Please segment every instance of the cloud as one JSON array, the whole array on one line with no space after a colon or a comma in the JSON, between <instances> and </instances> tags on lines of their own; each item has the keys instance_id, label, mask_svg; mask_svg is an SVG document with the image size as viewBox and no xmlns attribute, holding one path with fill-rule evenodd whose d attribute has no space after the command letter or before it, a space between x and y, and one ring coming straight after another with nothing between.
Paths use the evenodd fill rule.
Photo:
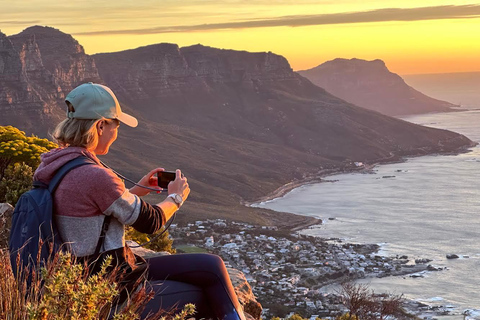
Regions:
<instances>
[{"instance_id":1,"label":"cloud","mask_svg":"<svg viewBox=\"0 0 480 320\"><path fill-rule=\"evenodd\" d=\"M26 21L14 20L4 21L0 20L0 25L30 25L39 24L42 22L39 20Z\"/></svg>"},{"instance_id":2,"label":"cloud","mask_svg":"<svg viewBox=\"0 0 480 320\"><path fill-rule=\"evenodd\" d=\"M228 29L238 29L289 26L294 27L320 25L345 24L396 21L415 21L445 19L457 19L476 18L480 17L480 5L447 5L443 6L412 8L388 8L369 11L327 14L292 16L287 16L275 18L233 22L205 24L197 25L164 26L153 28L122 30L98 31L74 33L74 35L94 35L149 34L206 31Z\"/></svg>"}]
</instances>

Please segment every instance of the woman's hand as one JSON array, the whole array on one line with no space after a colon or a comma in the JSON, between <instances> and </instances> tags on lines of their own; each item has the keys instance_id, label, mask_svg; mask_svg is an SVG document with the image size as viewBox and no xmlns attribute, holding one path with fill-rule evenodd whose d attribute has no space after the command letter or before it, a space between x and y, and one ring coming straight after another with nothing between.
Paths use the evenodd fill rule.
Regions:
<instances>
[{"instance_id":1,"label":"woman's hand","mask_svg":"<svg viewBox=\"0 0 480 320\"><path fill-rule=\"evenodd\" d=\"M176 169L176 176L175 180L170 182L168 186L168 194L176 193L182 196L184 202L188 197L190 192L189 184L188 186L187 178L183 176L180 169Z\"/></svg>"},{"instance_id":2,"label":"woman's hand","mask_svg":"<svg viewBox=\"0 0 480 320\"><path fill-rule=\"evenodd\" d=\"M164 168L157 168L152 170L139 181L138 184L144 186L156 189L158 190L158 192L162 191L162 188L158 187L158 180L156 175L159 171L160 172L164 171ZM149 194L152 190L146 189L139 186L135 186L130 189L131 194L132 193L138 196L144 196Z\"/></svg>"}]
</instances>

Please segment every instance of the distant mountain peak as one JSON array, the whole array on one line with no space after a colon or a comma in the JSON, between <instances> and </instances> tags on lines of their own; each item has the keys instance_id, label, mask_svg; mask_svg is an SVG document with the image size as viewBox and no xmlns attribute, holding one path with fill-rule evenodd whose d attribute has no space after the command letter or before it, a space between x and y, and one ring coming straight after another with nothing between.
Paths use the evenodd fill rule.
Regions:
<instances>
[{"instance_id":1,"label":"distant mountain peak","mask_svg":"<svg viewBox=\"0 0 480 320\"><path fill-rule=\"evenodd\" d=\"M52 35L59 34L71 36L63 32L58 29L52 27L46 26L35 25L27 28L22 31L21 33L26 34L48 34Z\"/></svg>"},{"instance_id":2,"label":"distant mountain peak","mask_svg":"<svg viewBox=\"0 0 480 320\"><path fill-rule=\"evenodd\" d=\"M444 101L440 101L429 97L408 86L400 76L390 71L383 60L377 59L369 61L356 58L350 59L338 58L327 62L309 70L297 71L303 76L332 94L356 105L388 115L402 115L435 112L442 112L449 111L454 105Z\"/></svg>"}]
</instances>

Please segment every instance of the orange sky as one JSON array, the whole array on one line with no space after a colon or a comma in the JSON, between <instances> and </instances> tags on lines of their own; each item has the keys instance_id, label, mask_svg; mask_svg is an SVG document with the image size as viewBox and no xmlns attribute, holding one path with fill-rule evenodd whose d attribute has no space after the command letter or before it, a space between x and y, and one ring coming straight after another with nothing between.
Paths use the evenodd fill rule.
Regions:
<instances>
[{"instance_id":1,"label":"orange sky","mask_svg":"<svg viewBox=\"0 0 480 320\"><path fill-rule=\"evenodd\" d=\"M73 35L84 47L87 53L118 51L161 42L177 43L181 46L200 44L221 48L252 51L271 51L286 57L294 70L308 69L335 58L383 59L392 72L403 74L459 72L480 71L480 2L468 1L415 0L380 0L368 1L346 0L288 0L278 1L256 0L229 0L221 1L199 0L122 0L101 2L90 0L56 3L44 0L0 0L0 30L7 35L15 34L31 25L48 25Z\"/></svg>"}]
</instances>

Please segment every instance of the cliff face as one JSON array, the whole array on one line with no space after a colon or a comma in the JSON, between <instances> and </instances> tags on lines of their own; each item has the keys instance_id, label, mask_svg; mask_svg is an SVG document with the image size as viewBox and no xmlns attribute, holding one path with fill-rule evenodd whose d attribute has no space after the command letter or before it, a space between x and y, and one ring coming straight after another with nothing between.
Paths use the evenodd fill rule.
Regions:
<instances>
[{"instance_id":1,"label":"cliff face","mask_svg":"<svg viewBox=\"0 0 480 320\"><path fill-rule=\"evenodd\" d=\"M140 125L134 129L121 126L119 136L106 158L108 163L134 179L140 178L148 169L161 166L169 170L181 168L188 177L193 191L185 207L189 214L178 217L188 220L220 217L256 223L275 223L289 227L302 222L298 218L242 206L241 201L257 199L294 180L314 176L327 170L350 169L353 161L374 162L397 159L401 156L453 151L471 144L470 140L456 133L419 126L358 107L337 98L293 71L284 57L269 53L255 53L217 49L198 45L184 48L171 44L159 44L121 52L88 56L72 37L52 28L32 27L15 36L1 38L3 67L0 79L8 90L0 94L3 99L0 111L13 110L5 117L0 118L0 125L13 124L24 130L44 135L64 114L63 98L70 89L81 82L92 81L106 84L115 92L124 110L138 118ZM50 122L41 122L42 117Z\"/></svg>"},{"instance_id":2,"label":"cliff face","mask_svg":"<svg viewBox=\"0 0 480 320\"><path fill-rule=\"evenodd\" d=\"M336 59L324 63L314 68L300 72L298 73L307 78L315 84L325 89L332 94L358 106L368 109L377 111L387 115L400 115L415 114L433 112L445 112L456 106L448 102L437 100L429 97L408 86L400 76L389 71L384 62L380 60L367 61L358 59Z\"/></svg>"},{"instance_id":3,"label":"cliff face","mask_svg":"<svg viewBox=\"0 0 480 320\"><path fill-rule=\"evenodd\" d=\"M3 89L0 94L0 111L7 114L11 124L19 126L25 130L40 134L44 133L46 127L52 126L62 118L65 112L63 99L67 93L79 84L88 81L101 81L93 59L84 53L83 48L71 36L52 28L44 27L31 27L16 35L8 37L0 34L0 48L1 58L0 79Z\"/></svg>"},{"instance_id":4,"label":"cliff face","mask_svg":"<svg viewBox=\"0 0 480 320\"><path fill-rule=\"evenodd\" d=\"M80 83L88 81L101 81L97 70L93 58L85 54L83 47L71 36L53 28L36 26L28 28L23 31L19 34L11 36L10 38L20 56L29 80L39 82L38 85L50 84L56 90L56 98L63 99L65 95Z\"/></svg>"}]
</instances>

